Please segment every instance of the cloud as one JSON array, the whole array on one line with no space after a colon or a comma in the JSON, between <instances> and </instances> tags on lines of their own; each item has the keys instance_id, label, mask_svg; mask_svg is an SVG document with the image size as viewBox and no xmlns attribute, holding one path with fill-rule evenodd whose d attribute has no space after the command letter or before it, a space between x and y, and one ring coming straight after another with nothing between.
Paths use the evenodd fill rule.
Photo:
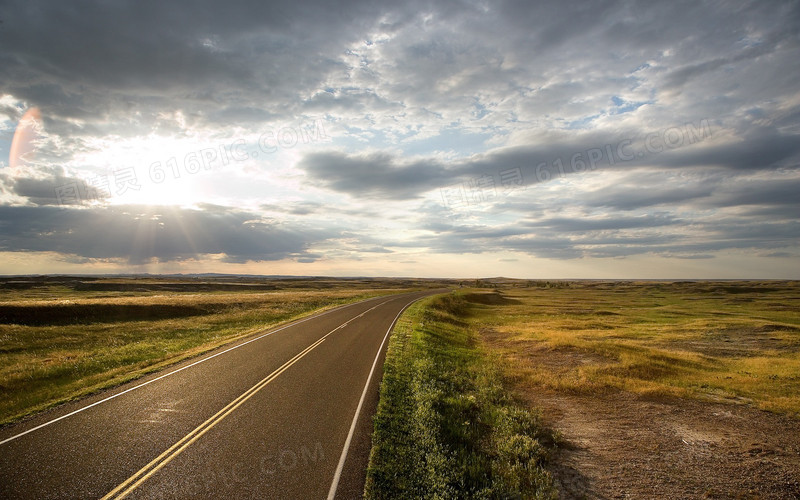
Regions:
<instances>
[{"instance_id":1,"label":"cloud","mask_svg":"<svg viewBox=\"0 0 800 500\"><path fill-rule=\"evenodd\" d=\"M503 0L493 1L392 2L360 0L295 2L215 1L89 0L80 3L10 0L4 4L0 29L0 151L5 147L18 117L30 106L41 107L46 133L34 165L23 171L0 170L0 240L5 251L59 253L66 259L120 259L138 264L153 259L181 261L207 256L233 263L290 259L320 268L330 260L362 259L390 274L396 262L422 262L441 252L457 270L492 252L512 252L558 260L654 255L704 260L729 250L776 256L797 245L800 177L800 65L800 4L794 1L717 3L604 0L597 2ZM194 201L195 208L138 207L117 196L101 196L81 205L58 196L58 189L75 183L82 199L91 198L85 180L124 167L135 167L143 184L141 200L163 195L162 203ZM324 121L326 140L281 147L268 154L256 144L261 131ZM222 168L190 173L183 162L188 152L211 147L218 153L235 143L249 153L246 160L231 160ZM148 166L160 159L166 180L158 186L148 183ZM467 206L456 209L443 194L451 189L469 194Z\"/></svg>"},{"instance_id":2,"label":"cloud","mask_svg":"<svg viewBox=\"0 0 800 500\"><path fill-rule=\"evenodd\" d=\"M757 251L792 248L800 244L800 203L793 194L797 192L799 177L790 171L782 173L783 179L773 179L771 174L760 171L733 177L724 169L657 172L643 167L631 172L596 172L592 175L567 177L556 190L543 183L477 207L481 211L447 218L446 213L430 211L420 217L419 227L429 232L408 243L425 247L431 251L458 254L488 254L504 251L522 252L535 257L564 259L609 258L644 255L691 259L712 258L722 251Z\"/></svg>"},{"instance_id":3,"label":"cloud","mask_svg":"<svg viewBox=\"0 0 800 500\"><path fill-rule=\"evenodd\" d=\"M673 168L703 166L719 166L736 170L756 170L782 167L788 164L797 165L800 160L800 146L795 135L785 135L774 129L756 129L750 131L734 143L725 143L694 148L689 147L667 151L657 155L652 155L652 165L656 167L668 167Z\"/></svg>"},{"instance_id":4,"label":"cloud","mask_svg":"<svg viewBox=\"0 0 800 500\"><path fill-rule=\"evenodd\" d=\"M800 178L788 178L786 179L749 179L745 182L735 182L718 190L718 195L710 202L720 206L736 207L753 205L766 206L791 206L798 210L797 214L800 215L800 200L797 199L800 192Z\"/></svg>"},{"instance_id":5,"label":"cloud","mask_svg":"<svg viewBox=\"0 0 800 500\"><path fill-rule=\"evenodd\" d=\"M670 216L658 215L648 215L636 217L618 217L586 218L578 219L561 217L557 218L547 218L530 222L527 226L534 228L546 228L555 232L578 232L583 233L593 231L615 230L649 228L659 228L664 226L679 225L682 221Z\"/></svg>"},{"instance_id":6,"label":"cloud","mask_svg":"<svg viewBox=\"0 0 800 500\"><path fill-rule=\"evenodd\" d=\"M89 2L56 5L35 1L8 1L4 7L4 23L0 32L0 42L6 48L0 58L4 70L0 76L0 89L20 100L41 107L48 129L87 137L94 126L102 133L147 135L165 113L181 112L189 126L210 128L224 124L242 126L285 119L287 112L301 105L300 94L317 90L324 75L335 68L341 47L357 38L358 26L377 15L377 10L366 3L340 3L332 13L329 3L264 2L236 1L222 5L212 2Z\"/></svg>"},{"instance_id":7,"label":"cloud","mask_svg":"<svg viewBox=\"0 0 800 500\"><path fill-rule=\"evenodd\" d=\"M502 183L502 174L519 168L521 184L527 186L550 181L566 175L580 175L592 170L671 169L695 170L702 167L713 173L720 168L730 169L729 176L760 170L773 170L800 164L800 143L795 136L785 135L775 130L755 132L731 144L725 136L716 140L700 122L693 124L678 124L644 134L632 131L627 134L595 132L579 134L552 134L551 141L544 145L507 147L457 160L447 161L433 157L429 159L406 159L399 153L348 154L338 151L325 151L306 155L296 167L304 171L312 184L357 197L400 199L415 199L430 191L489 175L499 188ZM660 199L643 199L640 203L654 204L675 202L708 194L708 187L698 183L670 193L662 193ZM648 198L648 194L626 186L626 190L633 196Z\"/></svg>"},{"instance_id":8,"label":"cloud","mask_svg":"<svg viewBox=\"0 0 800 500\"><path fill-rule=\"evenodd\" d=\"M12 196L15 201L36 205L80 205L83 200L102 200L109 196L104 190L91 186L82 178L72 175L63 168L46 166L25 166L0 171L0 191Z\"/></svg>"},{"instance_id":9,"label":"cloud","mask_svg":"<svg viewBox=\"0 0 800 500\"><path fill-rule=\"evenodd\" d=\"M0 250L19 252L53 252L90 259L118 259L133 264L143 264L155 259L162 261L183 260L218 254L227 262L271 261L289 258L310 259L309 246L336 235L331 229L300 227L288 227L276 221L263 219L256 214L225 207L207 205L196 209L183 209L171 207L120 206L90 209L18 206L0 206Z\"/></svg>"},{"instance_id":10,"label":"cloud","mask_svg":"<svg viewBox=\"0 0 800 500\"><path fill-rule=\"evenodd\" d=\"M443 166L432 161L428 162L420 161L404 162L397 156L385 153L350 155L338 152L308 154L297 167L305 172L310 183L340 192L348 193L358 197L399 200L416 198L444 182L451 180L453 176Z\"/></svg>"},{"instance_id":11,"label":"cloud","mask_svg":"<svg viewBox=\"0 0 800 500\"><path fill-rule=\"evenodd\" d=\"M794 221L765 222L754 220L744 222L727 219L718 222L713 219L694 224L689 228L665 218L652 225L640 224L628 218L605 220L589 220L579 217L546 220L529 225L527 230L519 229L525 225L519 222L500 228L491 228L469 225L454 226L446 230L439 230L435 236L424 236L414 240L415 245L428 247L432 251L456 254L477 253L492 253L500 251L515 251L543 258L565 259L622 257L637 255L660 255L666 257L696 258L701 253L706 259L723 250L745 250L795 247L799 243L800 225Z\"/></svg>"}]
</instances>

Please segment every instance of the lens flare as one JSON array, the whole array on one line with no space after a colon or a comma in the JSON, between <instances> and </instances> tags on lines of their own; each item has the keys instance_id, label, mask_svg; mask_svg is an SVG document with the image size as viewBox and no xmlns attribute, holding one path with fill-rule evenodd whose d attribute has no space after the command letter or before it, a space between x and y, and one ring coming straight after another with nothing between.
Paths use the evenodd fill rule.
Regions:
<instances>
[{"instance_id":1,"label":"lens flare","mask_svg":"<svg viewBox=\"0 0 800 500\"><path fill-rule=\"evenodd\" d=\"M40 110L35 107L28 110L21 118L15 131L12 141L9 156L9 166L13 168L31 161L35 147L35 141L38 136L42 126L41 115Z\"/></svg>"}]
</instances>

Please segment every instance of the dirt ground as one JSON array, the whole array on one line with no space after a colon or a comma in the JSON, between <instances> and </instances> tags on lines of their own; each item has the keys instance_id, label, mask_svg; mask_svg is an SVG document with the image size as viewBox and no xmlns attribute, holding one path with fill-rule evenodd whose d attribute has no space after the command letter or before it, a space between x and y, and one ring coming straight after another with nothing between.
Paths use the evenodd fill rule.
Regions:
<instances>
[{"instance_id":1,"label":"dirt ground","mask_svg":"<svg viewBox=\"0 0 800 500\"><path fill-rule=\"evenodd\" d=\"M654 498L733 498L800 499L800 421L739 405L682 400L646 400L628 393L619 392L601 397L566 395L543 391L528 393L531 404L540 407L549 425L563 434L565 442L552 459L551 472L556 480L561 498L635 499Z\"/></svg>"},{"instance_id":2,"label":"dirt ground","mask_svg":"<svg viewBox=\"0 0 800 500\"><path fill-rule=\"evenodd\" d=\"M674 398L646 398L619 390L597 395L565 394L546 389L527 388L517 393L532 406L540 408L547 426L562 433L564 442L552 457L550 470L555 479L561 498L632 499L667 498L800 499L800 421L739 404L707 402ZM526 349L523 362L557 369L587 361L572 350L548 350ZM495 346L504 343L491 333L484 331L484 340Z\"/></svg>"},{"instance_id":3,"label":"dirt ground","mask_svg":"<svg viewBox=\"0 0 800 500\"><path fill-rule=\"evenodd\" d=\"M549 389L517 388L516 393L532 407L540 408L547 426L562 433L563 442L551 458L550 468L562 499L800 499L800 420L759 410L744 404L661 397L649 398L618 390L593 395L567 394ZM532 348L519 350L518 345L514 357L517 362L548 367L555 371L589 361L586 356L569 349L555 350ZM507 340L490 330L483 330L484 346L508 348Z\"/></svg>"}]
</instances>

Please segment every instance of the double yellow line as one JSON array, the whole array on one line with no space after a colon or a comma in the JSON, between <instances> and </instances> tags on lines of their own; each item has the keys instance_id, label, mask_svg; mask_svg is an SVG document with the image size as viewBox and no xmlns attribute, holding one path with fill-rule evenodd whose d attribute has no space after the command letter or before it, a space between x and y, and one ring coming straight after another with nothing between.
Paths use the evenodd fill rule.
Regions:
<instances>
[{"instance_id":1,"label":"double yellow line","mask_svg":"<svg viewBox=\"0 0 800 500\"><path fill-rule=\"evenodd\" d=\"M338 330L344 328L352 321L362 317L369 312L395 299L391 299L376 305L343 323L303 350L219 411L130 477L103 497L102 500L124 498L137 488L149 478L175 458L193 443L254 395L294 364L326 340L326 338Z\"/></svg>"},{"instance_id":2,"label":"double yellow line","mask_svg":"<svg viewBox=\"0 0 800 500\"><path fill-rule=\"evenodd\" d=\"M343 326L343 325L333 330L303 350L248 390L200 425L129 478L104 496L103 500L114 498L121 499L128 495L154 474L166 465L208 431L220 422L237 408L274 380L282 373L322 343L331 334Z\"/></svg>"}]
</instances>

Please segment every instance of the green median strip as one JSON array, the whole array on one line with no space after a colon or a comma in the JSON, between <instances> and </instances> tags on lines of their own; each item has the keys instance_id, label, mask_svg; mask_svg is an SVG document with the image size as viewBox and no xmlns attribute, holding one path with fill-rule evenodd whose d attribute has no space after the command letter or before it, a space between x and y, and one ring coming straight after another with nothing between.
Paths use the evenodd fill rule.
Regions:
<instances>
[{"instance_id":1,"label":"green median strip","mask_svg":"<svg viewBox=\"0 0 800 500\"><path fill-rule=\"evenodd\" d=\"M542 427L538 415L517 405L503 386L502 370L496 360L478 346L474 327L469 320L471 304L458 292L419 301L401 317L390 340L380 393L380 401L374 423L373 445L367 475L365 497L370 499L399 498L555 498L555 492L550 475L543 469L553 438Z\"/></svg>"}]
</instances>

